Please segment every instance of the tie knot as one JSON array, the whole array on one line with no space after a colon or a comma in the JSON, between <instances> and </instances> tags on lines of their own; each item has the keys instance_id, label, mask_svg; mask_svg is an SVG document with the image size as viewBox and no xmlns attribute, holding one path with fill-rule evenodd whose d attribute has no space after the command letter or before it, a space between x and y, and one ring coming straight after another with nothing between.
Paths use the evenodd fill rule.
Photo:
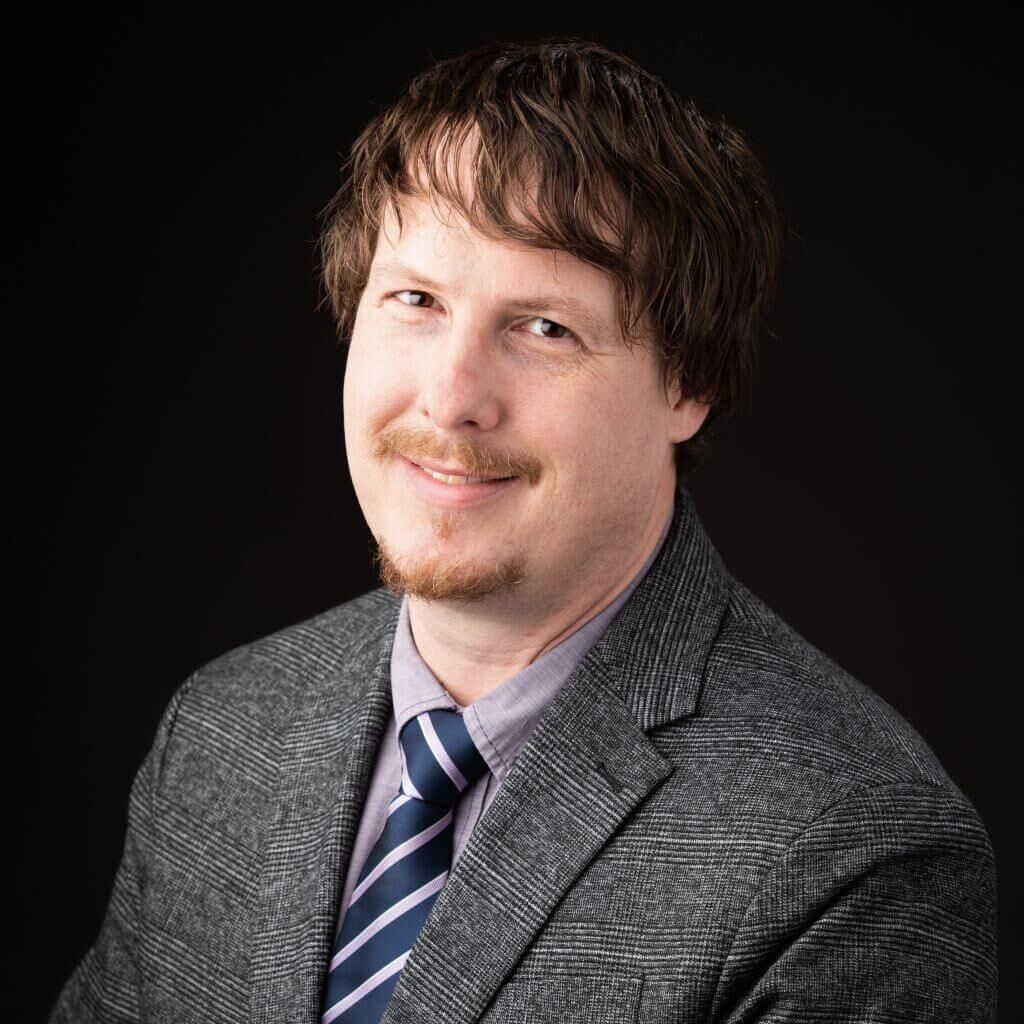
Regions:
<instances>
[{"instance_id":1,"label":"tie knot","mask_svg":"<svg viewBox=\"0 0 1024 1024\"><path fill-rule=\"evenodd\" d=\"M475 745L461 715L452 710L434 709L417 715L403 726L399 738L404 760L401 788L403 793L426 802L452 807L467 788L489 769Z\"/></svg>"}]
</instances>

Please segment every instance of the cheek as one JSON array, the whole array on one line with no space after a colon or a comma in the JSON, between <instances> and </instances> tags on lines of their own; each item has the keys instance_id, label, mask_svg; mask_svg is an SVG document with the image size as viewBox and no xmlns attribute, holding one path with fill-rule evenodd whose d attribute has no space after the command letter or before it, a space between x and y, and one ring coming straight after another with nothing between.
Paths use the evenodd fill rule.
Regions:
<instances>
[{"instance_id":1,"label":"cheek","mask_svg":"<svg viewBox=\"0 0 1024 1024\"><path fill-rule=\"evenodd\" d=\"M389 358L387 347L373 344L371 340L354 334L347 357L343 387L344 417L346 430L375 434L404 407L410 395L409 382L406 377L407 368L402 361Z\"/></svg>"},{"instance_id":2,"label":"cheek","mask_svg":"<svg viewBox=\"0 0 1024 1024\"><path fill-rule=\"evenodd\" d=\"M613 489L622 492L636 488L647 489L659 458L654 431L655 415L650 394L629 386L631 382L624 382L622 387L609 387L600 394L579 399L572 417L572 433L576 436L575 451L568 454L576 460L578 472L587 478L587 486L597 493L605 493Z\"/></svg>"},{"instance_id":3,"label":"cheek","mask_svg":"<svg viewBox=\"0 0 1024 1024\"><path fill-rule=\"evenodd\" d=\"M606 395L595 395L576 389L567 389L555 394L536 389L531 396L521 421L529 426L529 438L524 436L525 445L534 449L544 460L550 473L550 488L547 501L575 505L584 500L589 501L593 493L601 488L607 479L607 466L618 463L618 447L622 443L616 431L616 420L608 414Z\"/></svg>"}]
</instances>

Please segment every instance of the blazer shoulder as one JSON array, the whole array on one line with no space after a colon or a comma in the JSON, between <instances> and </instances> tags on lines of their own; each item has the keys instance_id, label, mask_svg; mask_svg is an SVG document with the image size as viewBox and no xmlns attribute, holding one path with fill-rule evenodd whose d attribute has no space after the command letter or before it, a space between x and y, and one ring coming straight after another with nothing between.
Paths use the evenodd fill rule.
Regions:
<instances>
[{"instance_id":1,"label":"blazer shoulder","mask_svg":"<svg viewBox=\"0 0 1024 1024\"><path fill-rule=\"evenodd\" d=\"M401 599L381 587L370 591L268 634L225 651L196 669L186 684L193 700L211 701L264 715L277 716L287 703L301 697L303 690L336 682L346 675L339 670L377 653L380 643L395 626Z\"/></svg>"},{"instance_id":2,"label":"blazer shoulder","mask_svg":"<svg viewBox=\"0 0 1024 1024\"><path fill-rule=\"evenodd\" d=\"M925 739L891 703L815 646L741 582L732 577L728 607L711 655L701 707L702 715L741 722L780 757L800 762L805 768L830 775L838 791L850 793L879 786L910 784L937 786L966 801Z\"/></svg>"},{"instance_id":3,"label":"blazer shoulder","mask_svg":"<svg viewBox=\"0 0 1024 1024\"><path fill-rule=\"evenodd\" d=\"M165 711L158 740L158 789L173 794L177 805L203 809L207 819L258 822L270 793L285 731L298 713L328 692L337 695L339 708L358 700L356 689L385 650L381 642L396 623L400 600L379 588L222 653L196 669L177 689ZM246 807L245 814L237 815L228 797ZM224 814L216 809L226 800Z\"/></svg>"}]
</instances>

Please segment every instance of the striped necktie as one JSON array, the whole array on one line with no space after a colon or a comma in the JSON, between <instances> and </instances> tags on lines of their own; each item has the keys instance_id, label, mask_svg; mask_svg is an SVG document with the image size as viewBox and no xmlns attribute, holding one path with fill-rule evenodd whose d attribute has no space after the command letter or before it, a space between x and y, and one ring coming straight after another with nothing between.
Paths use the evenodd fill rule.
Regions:
<instances>
[{"instance_id":1,"label":"striped necktie","mask_svg":"<svg viewBox=\"0 0 1024 1024\"><path fill-rule=\"evenodd\" d=\"M402 778L399 791L389 806L384 828L369 854L352 891L328 969L320 1024L378 1024L407 958L437 896L446 883L452 862L454 809L462 793L488 770L459 713L442 708L421 713L403 726L398 740L402 758Z\"/></svg>"}]
</instances>

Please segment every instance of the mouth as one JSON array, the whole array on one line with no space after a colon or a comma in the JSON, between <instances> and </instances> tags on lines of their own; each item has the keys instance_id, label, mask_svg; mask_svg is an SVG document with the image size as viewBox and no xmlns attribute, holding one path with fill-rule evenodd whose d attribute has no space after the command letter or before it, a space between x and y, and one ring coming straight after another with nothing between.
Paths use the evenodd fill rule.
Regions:
<instances>
[{"instance_id":1,"label":"mouth","mask_svg":"<svg viewBox=\"0 0 1024 1024\"><path fill-rule=\"evenodd\" d=\"M428 460L408 460L416 467L433 479L446 484L458 486L508 481L517 479L513 476L484 476L470 475L459 467L446 467Z\"/></svg>"},{"instance_id":2,"label":"mouth","mask_svg":"<svg viewBox=\"0 0 1024 1024\"><path fill-rule=\"evenodd\" d=\"M513 490L519 477L486 477L474 476L461 471L462 467L447 467L436 464L426 465L399 456L408 484L419 497L430 505L455 510L488 504Z\"/></svg>"}]
</instances>

